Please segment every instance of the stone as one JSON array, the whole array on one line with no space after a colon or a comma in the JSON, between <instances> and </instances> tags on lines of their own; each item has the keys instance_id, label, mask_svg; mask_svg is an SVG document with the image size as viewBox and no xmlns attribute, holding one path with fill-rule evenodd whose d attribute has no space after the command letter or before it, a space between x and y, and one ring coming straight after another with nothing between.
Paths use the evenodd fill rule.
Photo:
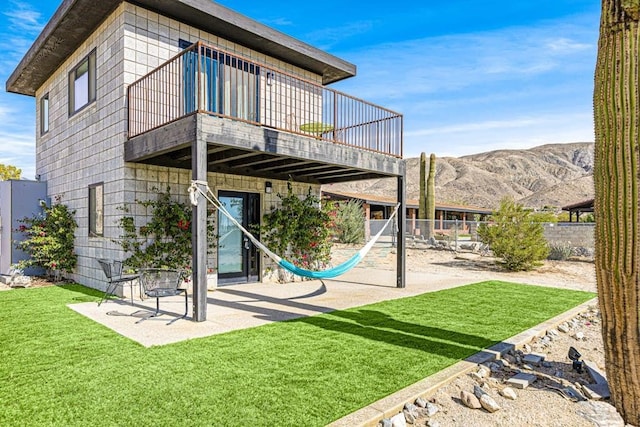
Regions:
<instances>
[{"instance_id":1,"label":"stone","mask_svg":"<svg viewBox=\"0 0 640 427\"><path fill-rule=\"evenodd\" d=\"M429 427L441 427L440 423L436 421L430 420L426 422L426 426Z\"/></svg>"},{"instance_id":2,"label":"stone","mask_svg":"<svg viewBox=\"0 0 640 427\"><path fill-rule=\"evenodd\" d=\"M543 367L548 368L550 368L554 365L551 362L543 361L542 364Z\"/></svg>"},{"instance_id":3,"label":"stone","mask_svg":"<svg viewBox=\"0 0 640 427\"><path fill-rule=\"evenodd\" d=\"M421 397L418 397L415 401L414 403L417 407L424 408L427 406L427 401Z\"/></svg>"},{"instance_id":4,"label":"stone","mask_svg":"<svg viewBox=\"0 0 640 427\"><path fill-rule=\"evenodd\" d=\"M501 409L501 408L493 398L487 394L483 394L480 398L479 400L482 407L486 410L491 413L495 412Z\"/></svg>"},{"instance_id":5,"label":"stone","mask_svg":"<svg viewBox=\"0 0 640 427\"><path fill-rule=\"evenodd\" d=\"M472 409L478 409L482 408L482 406L478 398L473 394L465 391L461 391L460 396L460 398L464 405Z\"/></svg>"},{"instance_id":6,"label":"stone","mask_svg":"<svg viewBox=\"0 0 640 427\"><path fill-rule=\"evenodd\" d=\"M439 407L433 403L427 402L427 405L425 409L427 410L427 414L430 418L431 417L436 414L439 410Z\"/></svg>"},{"instance_id":7,"label":"stone","mask_svg":"<svg viewBox=\"0 0 640 427\"><path fill-rule=\"evenodd\" d=\"M593 400L597 400L610 399L611 396L608 384L583 384L582 389L584 393L587 398Z\"/></svg>"},{"instance_id":8,"label":"stone","mask_svg":"<svg viewBox=\"0 0 640 427\"><path fill-rule=\"evenodd\" d=\"M503 389L499 391L500 395L507 399L512 400L516 400L517 398L517 394L513 388L509 387L504 387Z\"/></svg>"},{"instance_id":9,"label":"stone","mask_svg":"<svg viewBox=\"0 0 640 427\"><path fill-rule=\"evenodd\" d=\"M25 288L30 286L31 284L31 276L17 275L12 278L10 285L11 288Z\"/></svg>"},{"instance_id":10,"label":"stone","mask_svg":"<svg viewBox=\"0 0 640 427\"><path fill-rule=\"evenodd\" d=\"M406 418L405 420L405 415L402 413L398 413L390 419L391 425L391 427L406 427L407 425Z\"/></svg>"},{"instance_id":11,"label":"stone","mask_svg":"<svg viewBox=\"0 0 640 427\"><path fill-rule=\"evenodd\" d=\"M508 359L504 358L506 359L500 359L495 362L497 364L502 368L510 368L511 364L511 363Z\"/></svg>"},{"instance_id":12,"label":"stone","mask_svg":"<svg viewBox=\"0 0 640 427\"><path fill-rule=\"evenodd\" d=\"M553 329L548 330L547 333L548 336L553 336L551 337L557 336L559 335L558 330L551 328Z\"/></svg>"},{"instance_id":13,"label":"stone","mask_svg":"<svg viewBox=\"0 0 640 427\"><path fill-rule=\"evenodd\" d=\"M592 401L586 401L577 403L579 409L576 410L576 413L588 420L597 426L618 427L624 427L625 423L620 415L612 405L606 402Z\"/></svg>"},{"instance_id":14,"label":"stone","mask_svg":"<svg viewBox=\"0 0 640 427\"><path fill-rule=\"evenodd\" d=\"M520 389L525 389L531 384L536 381L537 377L534 374L520 373L512 377L507 380L506 383L513 387Z\"/></svg>"},{"instance_id":15,"label":"stone","mask_svg":"<svg viewBox=\"0 0 640 427\"><path fill-rule=\"evenodd\" d=\"M570 328L567 322L565 322L559 325L558 326L558 330L563 333L568 333L570 330Z\"/></svg>"},{"instance_id":16,"label":"stone","mask_svg":"<svg viewBox=\"0 0 640 427\"><path fill-rule=\"evenodd\" d=\"M592 379L596 384L607 384L606 374L599 369L598 368L595 363L584 359L583 363Z\"/></svg>"},{"instance_id":17,"label":"stone","mask_svg":"<svg viewBox=\"0 0 640 427\"><path fill-rule=\"evenodd\" d=\"M416 413L414 413L405 409L403 412L404 417L407 424L414 424L416 421L418 417L417 411Z\"/></svg>"},{"instance_id":18,"label":"stone","mask_svg":"<svg viewBox=\"0 0 640 427\"><path fill-rule=\"evenodd\" d=\"M525 364L522 367L523 369L528 370L533 370L533 367L531 365Z\"/></svg>"},{"instance_id":19,"label":"stone","mask_svg":"<svg viewBox=\"0 0 640 427\"><path fill-rule=\"evenodd\" d=\"M579 331L574 336L576 340L584 340L585 336L583 332Z\"/></svg>"},{"instance_id":20,"label":"stone","mask_svg":"<svg viewBox=\"0 0 640 427\"><path fill-rule=\"evenodd\" d=\"M526 353L530 353L531 351L531 346L527 344L524 344L522 348L523 352Z\"/></svg>"},{"instance_id":21,"label":"stone","mask_svg":"<svg viewBox=\"0 0 640 427\"><path fill-rule=\"evenodd\" d=\"M545 359L546 355L541 354L537 353L528 353L530 354L526 354L523 358L523 362L527 364L532 364L536 366L540 366L541 362Z\"/></svg>"},{"instance_id":22,"label":"stone","mask_svg":"<svg viewBox=\"0 0 640 427\"><path fill-rule=\"evenodd\" d=\"M496 373L500 372L502 368L500 364L499 366L497 363L490 363L489 368L491 372Z\"/></svg>"},{"instance_id":23,"label":"stone","mask_svg":"<svg viewBox=\"0 0 640 427\"><path fill-rule=\"evenodd\" d=\"M381 420L378 425L380 427L392 427L392 423L390 419L385 418Z\"/></svg>"}]
</instances>

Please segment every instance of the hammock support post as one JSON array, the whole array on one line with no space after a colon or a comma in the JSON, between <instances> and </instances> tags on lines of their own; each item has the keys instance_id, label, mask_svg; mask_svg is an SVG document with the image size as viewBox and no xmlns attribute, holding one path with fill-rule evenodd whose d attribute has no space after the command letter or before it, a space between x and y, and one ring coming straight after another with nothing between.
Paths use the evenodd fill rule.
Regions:
<instances>
[{"instance_id":1,"label":"hammock support post","mask_svg":"<svg viewBox=\"0 0 640 427\"><path fill-rule=\"evenodd\" d=\"M399 205L397 215L397 236L396 240L397 244L396 252L397 264L397 288L406 288L406 271L405 267L406 253L406 241L405 237L406 221L406 207L405 171L403 174L397 177L397 201Z\"/></svg>"},{"instance_id":2,"label":"hammock support post","mask_svg":"<svg viewBox=\"0 0 640 427\"><path fill-rule=\"evenodd\" d=\"M192 282L193 320L197 322L202 322L206 320L207 310L207 252L208 247L207 236L207 200L204 198L200 198L192 208ZM192 179L199 187L206 188L207 176L207 143L201 138L195 138L192 144Z\"/></svg>"}]
</instances>

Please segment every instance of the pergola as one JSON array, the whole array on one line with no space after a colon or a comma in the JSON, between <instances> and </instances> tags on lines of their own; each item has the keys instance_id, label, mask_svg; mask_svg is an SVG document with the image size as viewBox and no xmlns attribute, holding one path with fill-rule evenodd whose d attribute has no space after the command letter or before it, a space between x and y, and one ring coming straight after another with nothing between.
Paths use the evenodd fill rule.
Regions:
<instances>
[{"instance_id":1,"label":"pergola","mask_svg":"<svg viewBox=\"0 0 640 427\"><path fill-rule=\"evenodd\" d=\"M594 213L594 199L590 199L570 205L562 207L562 210L569 212L569 222L574 222L573 219L575 213L575 222L579 222L581 213Z\"/></svg>"}]
</instances>

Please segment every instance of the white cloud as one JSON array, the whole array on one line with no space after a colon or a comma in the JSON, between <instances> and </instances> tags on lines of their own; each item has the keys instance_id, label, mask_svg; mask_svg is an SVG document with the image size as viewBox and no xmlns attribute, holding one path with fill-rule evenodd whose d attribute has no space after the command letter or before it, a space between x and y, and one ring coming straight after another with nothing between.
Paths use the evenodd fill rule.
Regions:
<instances>
[{"instance_id":1,"label":"white cloud","mask_svg":"<svg viewBox=\"0 0 640 427\"><path fill-rule=\"evenodd\" d=\"M41 20L41 13L33 9L29 4L15 1L12 1L8 3L10 10L6 10L2 12L8 18L10 25L10 29L12 30L24 32L37 33L42 29L44 25Z\"/></svg>"},{"instance_id":2,"label":"white cloud","mask_svg":"<svg viewBox=\"0 0 640 427\"><path fill-rule=\"evenodd\" d=\"M372 21L357 21L337 27L330 27L311 32L305 35L303 39L308 41L312 44L324 50L330 50L333 45L340 41L369 32L373 28L374 22Z\"/></svg>"}]
</instances>

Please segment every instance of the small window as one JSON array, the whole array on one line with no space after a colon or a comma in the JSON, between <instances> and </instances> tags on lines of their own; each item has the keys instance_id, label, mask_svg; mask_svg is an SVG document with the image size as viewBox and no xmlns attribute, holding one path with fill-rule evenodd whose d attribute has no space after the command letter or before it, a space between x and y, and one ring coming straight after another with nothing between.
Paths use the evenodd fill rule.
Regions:
<instances>
[{"instance_id":1,"label":"small window","mask_svg":"<svg viewBox=\"0 0 640 427\"><path fill-rule=\"evenodd\" d=\"M40 103L40 126L41 134L46 134L49 130L49 94L47 93L41 98Z\"/></svg>"},{"instance_id":2,"label":"small window","mask_svg":"<svg viewBox=\"0 0 640 427\"><path fill-rule=\"evenodd\" d=\"M96 52L94 49L90 54L81 61L69 74L69 115L73 115L91 103L96 100Z\"/></svg>"},{"instance_id":3,"label":"small window","mask_svg":"<svg viewBox=\"0 0 640 427\"><path fill-rule=\"evenodd\" d=\"M103 184L100 183L89 186L89 236L94 237L103 236Z\"/></svg>"}]
</instances>

